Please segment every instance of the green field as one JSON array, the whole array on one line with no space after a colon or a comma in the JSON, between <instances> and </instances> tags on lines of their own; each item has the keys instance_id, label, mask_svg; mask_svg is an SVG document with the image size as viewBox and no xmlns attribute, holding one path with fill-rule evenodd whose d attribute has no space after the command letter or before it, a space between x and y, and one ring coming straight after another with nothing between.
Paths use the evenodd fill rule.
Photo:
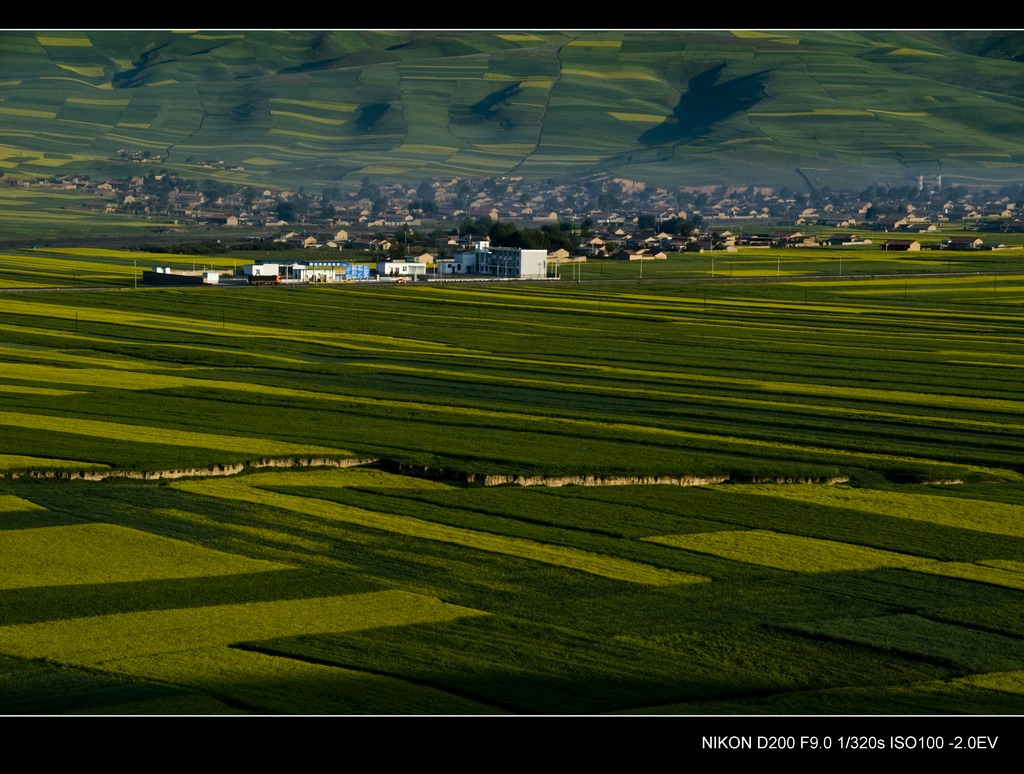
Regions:
<instances>
[{"instance_id":1,"label":"green field","mask_svg":"<svg viewBox=\"0 0 1024 774\"><path fill-rule=\"evenodd\" d=\"M1021 119L1020 35L1014 31L802 30L771 35L727 30L555 30L528 32L416 30L248 31L224 32L140 30L6 31L0 32L7 73L0 113L0 171L24 179L71 173L113 178L140 174L143 165L126 160L122 152L148 152L166 171L238 184L290 188L357 182L365 175L408 180L442 176L520 175L535 179L582 177L598 173L662 186L744 184L820 187L841 179L856 189L897 175L905 181L942 174L961 183L996 185L1018 182L1024 150L1017 129ZM55 229L91 218L55 203L25 218ZM9 202L0 195L0 223Z\"/></svg>"},{"instance_id":2,"label":"green field","mask_svg":"<svg viewBox=\"0 0 1024 774\"><path fill-rule=\"evenodd\" d=\"M1020 391L1024 274L904 278L901 260L871 255L873 279L855 276L764 282L701 278L698 255L649 264L662 278L628 276L637 266L589 263L583 282L434 284L261 287L134 288L134 264L152 256L92 250L38 250L0 256L23 292L0 292L0 611L0 712L118 714L536 714L1019 714L1024 712L1024 620L1018 598L1024 587L1024 403ZM734 258L752 271L778 257L741 252ZM312 100L286 109L330 116ZM160 264L191 262L187 256L160 256Z\"/></svg>"}]
</instances>

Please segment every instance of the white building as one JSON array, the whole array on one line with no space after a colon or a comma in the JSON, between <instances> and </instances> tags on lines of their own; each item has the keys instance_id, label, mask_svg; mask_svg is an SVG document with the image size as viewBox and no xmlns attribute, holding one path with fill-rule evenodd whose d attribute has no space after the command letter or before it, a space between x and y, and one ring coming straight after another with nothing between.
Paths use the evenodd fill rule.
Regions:
<instances>
[{"instance_id":1,"label":"white building","mask_svg":"<svg viewBox=\"0 0 1024 774\"><path fill-rule=\"evenodd\" d=\"M488 240L475 243L471 252L456 253L452 261L437 264L444 274L481 275L513 279L544 279L547 275L547 251L542 249L526 249L506 247L492 247Z\"/></svg>"},{"instance_id":2,"label":"white building","mask_svg":"<svg viewBox=\"0 0 1024 774\"><path fill-rule=\"evenodd\" d=\"M422 262L402 261L383 261L377 263L377 274L378 278L390 277L399 278L414 278L426 275L427 268L427 264Z\"/></svg>"},{"instance_id":3,"label":"white building","mask_svg":"<svg viewBox=\"0 0 1024 774\"><path fill-rule=\"evenodd\" d=\"M330 283L343 282L347 279L356 278L369 279L368 271L361 273L355 270L358 266L346 261L267 261L259 260L252 264L243 266L244 275L252 279L279 277L282 283Z\"/></svg>"}]
</instances>

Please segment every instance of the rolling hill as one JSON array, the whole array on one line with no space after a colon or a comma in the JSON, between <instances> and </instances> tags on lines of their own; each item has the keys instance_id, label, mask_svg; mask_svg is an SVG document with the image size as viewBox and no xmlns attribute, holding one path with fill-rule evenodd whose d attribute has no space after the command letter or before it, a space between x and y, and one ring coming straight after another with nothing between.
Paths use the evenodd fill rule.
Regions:
<instances>
[{"instance_id":1,"label":"rolling hill","mask_svg":"<svg viewBox=\"0 0 1024 774\"><path fill-rule=\"evenodd\" d=\"M343 184L367 175L412 180L435 176L517 175L545 179L611 174L661 185L778 185L846 187L942 176L946 182L995 184L1019 181L1024 163L1024 140L1018 131L1024 111L1024 34L1012 32L702 31L481 32L259 31L105 31L0 32L0 169L12 176L139 174L140 157L177 174L207 175L250 185L311 186Z\"/></svg>"}]
</instances>

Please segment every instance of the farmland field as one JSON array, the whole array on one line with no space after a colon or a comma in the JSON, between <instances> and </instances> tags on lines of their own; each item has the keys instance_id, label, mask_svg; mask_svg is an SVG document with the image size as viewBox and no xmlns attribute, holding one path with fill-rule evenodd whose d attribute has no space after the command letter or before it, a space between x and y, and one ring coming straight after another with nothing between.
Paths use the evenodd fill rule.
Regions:
<instances>
[{"instance_id":1,"label":"farmland field","mask_svg":"<svg viewBox=\"0 0 1024 774\"><path fill-rule=\"evenodd\" d=\"M654 185L694 184L825 185L839 178L858 188L886 178L897 165L911 177L935 175L937 158L948 177L1001 186L1019 181L1021 161L1019 43L1012 31L806 30L772 33L719 30L379 31L239 31L223 35L191 31L81 30L40 34L27 30L0 31L6 67L0 171L20 178L52 175L129 176L139 170L120 151L146 151L172 174L190 172L241 185L318 188L370 174L410 179L452 175L522 175L537 179L605 173ZM96 219L54 196L41 197L33 217L16 218L9 195L0 195L0 224L31 240L41 227L66 233L97 228ZM204 160L224 162L215 173Z\"/></svg>"},{"instance_id":2,"label":"farmland field","mask_svg":"<svg viewBox=\"0 0 1024 774\"><path fill-rule=\"evenodd\" d=\"M112 251L50 249L0 256L0 277L20 288L0 297L0 677L0 712L127 714L351 713L1002 714L1024 714L1024 462L1024 399L1019 386L1024 360L1024 273L901 279L899 260L871 256L873 279L850 275L808 282L816 255L788 281L702 280L684 257L661 262L662 279L632 277L638 266L587 269L584 279L531 283L160 288L134 287L135 265L152 257ZM777 268L775 255L739 253L750 270ZM312 98L287 108L313 115L322 108ZM161 265L192 261L185 256L160 256Z\"/></svg>"}]
</instances>

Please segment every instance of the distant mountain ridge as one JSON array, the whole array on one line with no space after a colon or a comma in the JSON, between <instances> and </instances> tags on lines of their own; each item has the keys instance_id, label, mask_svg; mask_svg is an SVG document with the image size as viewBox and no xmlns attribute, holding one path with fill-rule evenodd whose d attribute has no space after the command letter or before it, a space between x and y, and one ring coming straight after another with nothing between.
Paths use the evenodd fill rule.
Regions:
<instances>
[{"instance_id":1,"label":"distant mountain ridge","mask_svg":"<svg viewBox=\"0 0 1024 774\"><path fill-rule=\"evenodd\" d=\"M178 174L210 175L247 185L330 186L370 176L399 179L509 175L559 179L611 175L662 185L776 185L844 187L942 177L951 184L1020 182L1024 165L1024 34L1016 32L754 31L511 31L507 32L415 31L107 31L0 32L0 168L8 175L138 174L139 158Z\"/></svg>"}]
</instances>

